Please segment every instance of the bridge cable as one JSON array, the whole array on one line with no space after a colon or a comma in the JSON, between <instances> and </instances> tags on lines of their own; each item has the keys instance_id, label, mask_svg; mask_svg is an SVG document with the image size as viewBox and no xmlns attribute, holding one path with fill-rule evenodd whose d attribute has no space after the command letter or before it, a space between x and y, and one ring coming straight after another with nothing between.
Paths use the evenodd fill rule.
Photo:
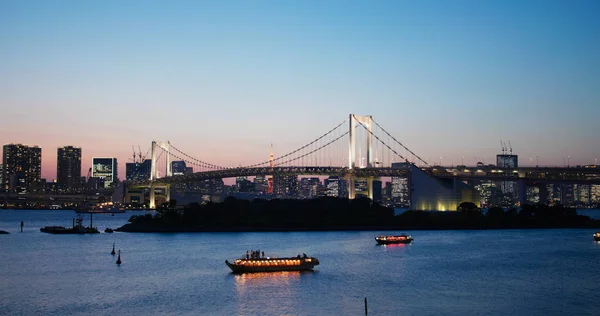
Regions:
<instances>
[{"instance_id":1,"label":"bridge cable","mask_svg":"<svg viewBox=\"0 0 600 316\"><path fill-rule=\"evenodd\" d=\"M397 143L405 149L422 162L426 165L429 166L429 164L424 160L400 142L397 140L391 135L381 126L375 121L376 120L371 119L378 127L390 137Z\"/></svg>"},{"instance_id":2,"label":"bridge cable","mask_svg":"<svg viewBox=\"0 0 600 316\"><path fill-rule=\"evenodd\" d=\"M274 158L273 162L277 161L292 155L319 141L319 140L328 135L337 129L347 121L349 119L345 119L345 120L329 131L311 142L299 148L284 155ZM251 168L271 163L269 159L267 161L250 165L244 166L246 168ZM313 150L311 153L314 152Z\"/></svg>"}]
</instances>

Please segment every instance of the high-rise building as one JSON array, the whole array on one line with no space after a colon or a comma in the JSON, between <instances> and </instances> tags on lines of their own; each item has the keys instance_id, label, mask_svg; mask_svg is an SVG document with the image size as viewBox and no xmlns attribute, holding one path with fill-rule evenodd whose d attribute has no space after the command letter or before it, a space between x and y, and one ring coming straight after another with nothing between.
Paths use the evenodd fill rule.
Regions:
<instances>
[{"instance_id":1,"label":"high-rise building","mask_svg":"<svg viewBox=\"0 0 600 316\"><path fill-rule=\"evenodd\" d=\"M278 197L287 197L289 198L298 196L298 184L297 175L287 175L277 174L273 176L273 193Z\"/></svg>"},{"instance_id":2,"label":"high-rise building","mask_svg":"<svg viewBox=\"0 0 600 316\"><path fill-rule=\"evenodd\" d=\"M185 175L187 167L186 166L186 162L184 161L172 161L171 164L172 175Z\"/></svg>"},{"instance_id":3,"label":"high-rise building","mask_svg":"<svg viewBox=\"0 0 600 316\"><path fill-rule=\"evenodd\" d=\"M92 160L92 177L99 178L104 180L104 187L107 188L111 186L118 178L118 171L117 158L104 158L94 157Z\"/></svg>"},{"instance_id":4,"label":"high-rise building","mask_svg":"<svg viewBox=\"0 0 600 316\"><path fill-rule=\"evenodd\" d=\"M500 181L499 186L501 191L504 195L503 199L504 201L501 206L510 206L514 204L518 200L518 196L517 183L514 181ZM497 157L497 167L502 168L518 168L518 156L511 154L498 154Z\"/></svg>"},{"instance_id":5,"label":"high-rise building","mask_svg":"<svg viewBox=\"0 0 600 316\"><path fill-rule=\"evenodd\" d=\"M340 182L344 180L336 176L331 176L324 180L325 194L326 196L337 197L341 197L341 188L342 186Z\"/></svg>"},{"instance_id":6,"label":"high-rise building","mask_svg":"<svg viewBox=\"0 0 600 316\"><path fill-rule=\"evenodd\" d=\"M248 177L237 177L236 180L236 188L237 192L242 193L253 193L254 191L254 183L251 181L246 178Z\"/></svg>"},{"instance_id":7,"label":"high-rise building","mask_svg":"<svg viewBox=\"0 0 600 316\"><path fill-rule=\"evenodd\" d=\"M4 171L3 164L0 164L0 192L3 192L4 191L3 180L3 175Z\"/></svg>"},{"instance_id":8,"label":"high-rise building","mask_svg":"<svg viewBox=\"0 0 600 316\"><path fill-rule=\"evenodd\" d=\"M321 184L320 179L317 177L313 177L309 178L302 178L300 179L299 188L299 197L305 199L310 199L315 198L318 196L319 192L319 188Z\"/></svg>"},{"instance_id":9,"label":"high-rise building","mask_svg":"<svg viewBox=\"0 0 600 316\"><path fill-rule=\"evenodd\" d=\"M41 191L44 189L41 185L41 148L37 146L29 146L21 144L7 144L3 146L3 166L2 185L3 189L13 192L19 193L23 193Z\"/></svg>"},{"instance_id":10,"label":"high-rise building","mask_svg":"<svg viewBox=\"0 0 600 316\"><path fill-rule=\"evenodd\" d=\"M383 202L382 187L382 181L380 180L373 180L372 184L373 190L373 201L379 203Z\"/></svg>"},{"instance_id":11,"label":"high-rise building","mask_svg":"<svg viewBox=\"0 0 600 316\"><path fill-rule=\"evenodd\" d=\"M150 179L151 167L151 160L146 158L142 163L136 162L130 163L126 163L126 180L131 181L144 181Z\"/></svg>"},{"instance_id":12,"label":"high-rise building","mask_svg":"<svg viewBox=\"0 0 600 316\"><path fill-rule=\"evenodd\" d=\"M408 184L408 177L392 177L391 199L393 203L399 205L406 206L410 205L409 197ZM406 169L410 168L410 163L404 162L399 162L395 163L391 163L391 167L395 169Z\"/></svg>"},{"instance_id":13,"label":"high-rise building","mask_svg":"<svg viewBox=\"0 0 600 316\"><path fill-rule=\"evenodd\" d=\"M70 146L65 146L63 147L59 147L57 151L57 181L60 187L66 190L73 190L80 187L81 169L81 155L82 153L81 148Z\"/></svg>"},{"instance_id":14,"label":"high-rise building","mask_svg":"<svg viewBox=\"0 0 600 316\"><path fill-rule=\"evenodd\" d=\"M254 179L254 187L255 193L262 194L266 193L268 188L268 183L266 178L264 177L266 176L256 176Z\"/></svg>"}]
</instances>

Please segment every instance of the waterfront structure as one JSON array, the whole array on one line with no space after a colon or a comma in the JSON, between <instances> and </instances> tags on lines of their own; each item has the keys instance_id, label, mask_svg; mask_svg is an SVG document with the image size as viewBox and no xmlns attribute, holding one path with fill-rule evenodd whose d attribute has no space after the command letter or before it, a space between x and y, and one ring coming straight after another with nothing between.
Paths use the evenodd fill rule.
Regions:
<instances>
[{"instance_id":1,"label":"waterfront structure","mask_svg":"<svg viewBox=\"0 0 600 316\"><path fill-rule=\"evenodd\" d=\"M107 188L117 181L118 171L117 158L109 157L94 157L92 160L92 171L91 176L94 178L98 178L103 179L104 183L104 187Z\"/></svg>"},{"instance_id":2,"label":"waterfront structure","mask_svg":"<svg viewBox=\"0 0 600 316\"><path fill-rule=\"evenodd\" d=\"M470 202L477 203L479 199L477 192L472 188L468 186L463 182L456 179L441 179L430 176L418 167L410 165L410 177L409 181L411 189L411 194L410 198L411 204L411 209L415 210L430 211L452 211L457 210L458 205L463 202Z\"/></svg>"},{"instance_id":3,"label":"waterfront structure","mask_svg":"<svg viewBox=\"0 0 600 316\"><path fill-rule=\"evenodd\" d=\"M3 155L2 162L3 166L2 179L2 188L7 191L24 194L30 192L38 192L44 189L41 183L41 148L37 146L29 146L21 144L7 144L3 146Z\"/></svg>"},{"instance_id":4,"label":"waterfront structure","mask_svg":"<svg viewBox=\"0 0 600 316\"><path fill-rule=\"evenodd\" d=\"M80 182L81 176L81 163L82 149L77 147L69 146L66 146L57 148L57 181L60 187L61 187L65 190L69 191L80 188L81 184Z\"/></svg>"}]
</instances>

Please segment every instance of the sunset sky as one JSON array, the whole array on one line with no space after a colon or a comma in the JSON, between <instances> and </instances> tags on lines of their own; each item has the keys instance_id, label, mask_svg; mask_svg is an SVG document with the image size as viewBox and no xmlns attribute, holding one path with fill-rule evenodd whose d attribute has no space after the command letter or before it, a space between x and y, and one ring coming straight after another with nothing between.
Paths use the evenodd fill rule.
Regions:
<instances>
[{"instance_id":1,"label":"sunset sky","mask_svg":"<svg viewBox=\"0 0 600 316\"><path fill-rule=\"evenodd\" d=\"M277 155L304 145L338 124L351 114L370 115L417 154L424 157L444 157L444 162L457 164L463 156L469 165L478 157L500 154L500 140L509 141L523 163L536 156L540 165L562 165L568 155L571 165L593 163L600 155L600 1L407 1L277 1L20 1L0 0L0 143L23 143L42 147L42 176L50 181L56 177L56 147L71 145L83 148L83 173L94 156L118 157L120 179L124 178L124 166L132 154L132 144L146 152L153 140L167 140L190 155L215 164L247 164L267 160L271 142Z\"/></svg>"}]
</instances>

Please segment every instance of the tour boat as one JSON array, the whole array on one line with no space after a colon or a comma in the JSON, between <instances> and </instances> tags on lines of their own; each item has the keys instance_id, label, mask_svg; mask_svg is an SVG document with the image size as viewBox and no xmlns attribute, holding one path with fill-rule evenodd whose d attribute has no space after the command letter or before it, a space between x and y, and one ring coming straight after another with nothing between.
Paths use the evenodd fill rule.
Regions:
<instances>
[{"instance_id":1,"label":"tour boat","mask_svg":"<svg viewBox=\"0 0 600 316\"><path fill-rule=\"evenodd\" d=\"M593 234L593 237L595 241L600 241L600 232L597 232Z\"/></svg>"},{"instance_id":2,"label":"tour boat","mask_svg":"<svg viewBox=\"0 0 600 316\"><path fill-rule=\"evenodd\" d=\"M375 241L376 240L378 244L386 245L387 244L407 244L412 242L413 238L409 235L401 234L403 235L399 235L393 236L395 235L385 236L379 236L375 237Z\"/></svg>"},{"instance_id":3,"label":"tour boat","mask_svg":"<svg viewBox=\"0 0 600 316\"><path fill-rule=\"evenodd\" d=\"M313 257L309 257L305 255L301 256L299 255L296 257L285 257L281 258L269 257L246 257L234 260L234 263L230 263L227 259L225 262L230 269L235 273L258 272L298 271L307 270L312 270L314 266L319 265L319 260Z\"/></svg>"}]
</instances>

